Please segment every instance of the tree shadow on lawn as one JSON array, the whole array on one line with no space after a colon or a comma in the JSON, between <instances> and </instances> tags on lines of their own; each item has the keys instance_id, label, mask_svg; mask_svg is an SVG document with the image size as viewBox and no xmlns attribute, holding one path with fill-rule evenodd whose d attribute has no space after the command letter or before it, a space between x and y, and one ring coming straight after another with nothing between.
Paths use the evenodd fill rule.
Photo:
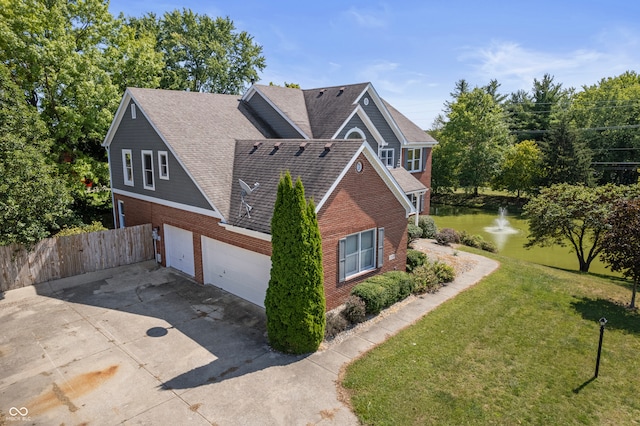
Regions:
<instances>
[{"instance_id":1,"label":"tree shadow on lawn","mask_svg":"<svg viewBox=\"0 0 640 426\"><path fill-rule=\"evenodd\" d=\"M606 328L619 330L635 334L640 334L640 316L636 310L612 301L604 299L595 299L583 297L570 304L584 319L596 322L603 317L607 319Z\"/></svg>"}]
</instances>

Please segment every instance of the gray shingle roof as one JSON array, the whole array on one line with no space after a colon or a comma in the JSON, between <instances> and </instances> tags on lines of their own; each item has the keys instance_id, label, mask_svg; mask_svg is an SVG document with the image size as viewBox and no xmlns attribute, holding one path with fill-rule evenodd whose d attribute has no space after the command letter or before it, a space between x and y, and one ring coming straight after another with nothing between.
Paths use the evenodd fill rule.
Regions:
<instances>
[{"instance_id":1,"label":"gray shingle roof","mask_svg":"<svg viewBox=\"0 0 640 426\"><path fill-rule=\"evenodd\" d=\"M307 90L303 90L306 106L314 139L327 139L333 137L355 108L354 103L370 83L361 83L357 84L331 87Z\"/></svg>"},{"instance_id":2,"label":"gray shingle roof","mask_svg":"<svg viewBox=\"0 0 640 426\"><path fill-rule=\"evenodd\" d=\"M389 170L391 174L404 192L409 193L422 191L426 191L427 187L423 184L410 173L402 167L397 167Z\"/></svg>"},{"instance_id":3,"label":"gray shingle roof","mask_svg":"<svg viewBox=\"0 0 640 426\"><path fill-rule=\"evenodd\" d=\"M232 204L231 215L228 219L229 224L269 234L271 233L270 224L277 193L277 188L281 174L289 170L293 180L300 177L304 186L306 199L313 198L316 204L320 202L349 162L363 145L363 141L355 140L252 140L238 141L236 145L233 178L233 185L231 191ZM253 207L249 217L238 217L245 211L241 209L241 190L237 179L241 179L251 186L258 182L260 187L245 198L246 202ZM325 150L325 144L331 144L330 150ZM306 143L305 149L299 148L302 143ZM278 148L273 147L278 144Z\"/></svg>"},{"instance_id":4,"label":"gray shingle roof","mask_svg":"<svg viewBox=\"0 0 640 426\"><path fill-rule=\"evenodd\" d=\"M302 89L290 88L277 86L257 85L253 86L264 94L275 105L294 123L309 137L313 137L305 103L304 95Z\"/></svg>"},{"instance_id":5,"label":"gray shingle roof","mask_svg":"<svg viewBox=\"0 0 640 426\"><path fill-rule=\"evenodd\" d=\"M270 136L267 131L251 118L239 101L239 96L229 95L165 90L129 88L130 93L138 105L172 148L178 158L184 165L208 198L225 217L229 217L230 201L230 189L233 171L233 158L236 139L260 139Z\"/></svg>"},{"instance_id":6,"label":"gray shingle roof","mask_svg":"<svg viewBox=\"0 0 640 426\"><path fill-rule=\"evenodd\" d=\"M423 130L383 99L384 104L387 109L405 137L408 142L424 142L437 143L434 138Z\"/></svg>"}]
</instances>

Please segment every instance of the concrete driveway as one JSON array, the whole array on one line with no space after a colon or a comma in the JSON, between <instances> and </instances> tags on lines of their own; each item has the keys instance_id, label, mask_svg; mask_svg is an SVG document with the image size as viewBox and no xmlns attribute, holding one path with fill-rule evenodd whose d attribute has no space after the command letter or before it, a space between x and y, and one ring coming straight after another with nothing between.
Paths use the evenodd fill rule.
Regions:
<instances>
[{"instance_id":1,"label":"concrete driveway","mask_svg":"<svg viewBox=\"0 0 640 426\"><path fill-rule=\"evenodd\" d=\"M169 269L158 267L152 261L10 291L0 297L0 424L25 420L42 425L115 424L174 425L178 424L257 425L357 424L355 417L337 398L334 380L344 359L320 353L309 356L288 356L272 351L267 344L265 310L212 286L201 286Z\"/></svg>"},{"instance_id":2,"label":"concrete driveway","mask_svg":"<svg viewBox=\"0 0 640 426\"><path fill-rule=\"evenodd\" d=\"M431 256L444 255L459 262L461 267L456 279L437 293L413 298L390 308L308 356L287 356L271 350L267 344L265 310L212 286L201 286L171 270L147 262L56 281L0 294L0 425L24 420L37 425L118 425L357 425L358 421L349 408L338 400L336 382L343 366L494 271L499 265L493 260L420 240L420 248Z\"/></svg>"}]
</instances>

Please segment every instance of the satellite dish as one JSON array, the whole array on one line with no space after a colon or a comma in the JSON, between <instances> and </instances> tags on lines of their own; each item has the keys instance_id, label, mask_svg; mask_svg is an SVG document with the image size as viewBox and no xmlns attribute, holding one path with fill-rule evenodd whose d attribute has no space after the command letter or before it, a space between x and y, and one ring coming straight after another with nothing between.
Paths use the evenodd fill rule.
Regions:
<instances>
[{"instance_id":1,"label":"satellite dish","mask_svg":"<svg viewBox=\"0 0 640 426\"><path fill-rule=\"evenodd\" d=\"M252 207L245 200L245 196L249 195L259 187L259 183L255 183L253 187L249 186L246 182L239 178L239 182L241 189L241 203L239 215L242 219L243 215L243 208L245 212L245 215L251 218L250 213Z\"/></svg>"},{"instance_id":2,"label":"satellite dish","mask_svg":"<svg viewBox=\"0 0 640 426\"><path fill-rule=\"evenodd\" d=\"M239 183L241 188L245 193L247 195L251 194L252 193L254 189L256 189L259 184L256 183L254 187L253 188L251 187L245 182L241 179L239 179Z\"/></svg>"}]
</instances>

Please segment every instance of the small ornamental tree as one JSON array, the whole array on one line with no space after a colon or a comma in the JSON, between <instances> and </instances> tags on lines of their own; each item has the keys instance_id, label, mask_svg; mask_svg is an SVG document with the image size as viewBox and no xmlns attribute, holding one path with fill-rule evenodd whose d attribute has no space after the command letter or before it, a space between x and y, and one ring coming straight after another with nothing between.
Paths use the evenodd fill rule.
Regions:
<instances>
[{"instance_id":1,"label":"small ornamental tree","mask_svg":"<svg viewBox=\"0 0 640 426\"><path fill-rule=\"evenodd\" d=\"M602 239L607 229L606 217L614 202L619 199L628 188L610 185L593 188L589 188L581 185L557 184L547 188L542 189L539 195L530 200L524 207L524 213L529 222L529 230L528 241L524 247L557 245L563 247L569 245L577 255L580 272L588 272L591 263L600 253L602 249Z\"/></svg>"},{"instance_id":2,"label":"small ornamental tree","mask_svg":"<svg viewBox=\"0 0 640 426\"><path fill-rule=\"evenodd\" d=\"M633 279L632 295L630 307L635 309L635 303L637 288L640 278L640 197L630 200L623 199L617 202L607 219L608 223L611 227L603 237L601 259L615 272L622 272L623 276Z\"/></svg>"},{"instance_id":3,"label":"small ornamental tree","mask_svg":"<svg viewBox=\"0 0 640 426\"><path fill-rule=\"evenodd\" d=\"M273 348L287 353L302 354L316 351L323 339L325 330L325 301L323 277L321 240L314 203L305 201L303 185L299 177L293 185L289 171L280 180L271 224L272 242L272 261L271 274L265 300L268 339Z\"/></svg>"}]
</instances>

